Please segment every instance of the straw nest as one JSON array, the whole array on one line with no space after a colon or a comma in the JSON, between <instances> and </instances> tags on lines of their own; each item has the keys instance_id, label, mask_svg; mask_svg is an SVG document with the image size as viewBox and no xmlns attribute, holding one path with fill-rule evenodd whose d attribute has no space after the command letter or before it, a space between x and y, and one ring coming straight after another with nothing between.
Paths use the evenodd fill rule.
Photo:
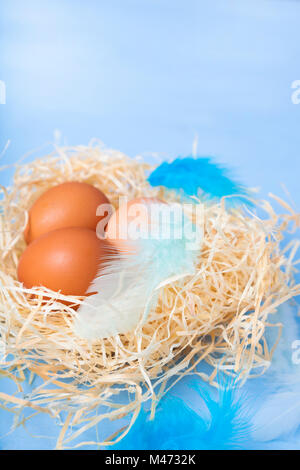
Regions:
<instances>
[{"instance_id":1,"label":"straw nest","mask_svg":"<svg viewBox=\"0 0 300 470\"><path fill-rule=\"evenodd\" d=\"M79 447L82 433L107 418L114 419L130 415L130 424L103 442L93 443L106 446L121 439L136 419L142 403L151 398L153 415L158 401L177 380L192 371L200 374L203 379L213 382L219 368L244 378L267 369L273 353L265 339L265 328L270 325L269 316L275 313L279 305L300 293L300 287L293 283L294 261L298 243L291 243L284 252L278 247L284 231L292 224L299 225L299 216L284 203L286 215L278 216L267 201L259 203L269 216L262 221L252 212L235 209L225 210L224 201L213 203L194 202L202 205L202 218L203 242L196 274L179 281L170 282L164 286L157 305L140 332L120 335L91 344L74 336L72 326L75 310L61 301L67 300L78 306L83 299L66 297L47 290L49 301L42 300L46 290L38 288L27 290L17 281L16 272L19 258L25 247L23 232L27 222L28 210L36 198L47 189L62 182L75 180L91 183L105 192L116 208L119 197L157 196L166 200L174 200L175 195L160 189L150 187L145 178L150 167L140 159L131 159L117 151L112 151L96 146L56 149L53 154L28 164L17 164L12 187L2 188L0 246L1 265L0 274L0 319L2 374L14 380L17 386L15 395L0 393L2 405L16 414L16 424L24 422L21 411L30 407L34 413L45 412L56 418L63 416L56 448L71 447L74 439ZM28 395L22 394L22 382L27 374L30 370L30 380L37 375L43 380ZM213 371L210 376L197 372L196 365L205 360Z\"/></svg>"}]
</instances>

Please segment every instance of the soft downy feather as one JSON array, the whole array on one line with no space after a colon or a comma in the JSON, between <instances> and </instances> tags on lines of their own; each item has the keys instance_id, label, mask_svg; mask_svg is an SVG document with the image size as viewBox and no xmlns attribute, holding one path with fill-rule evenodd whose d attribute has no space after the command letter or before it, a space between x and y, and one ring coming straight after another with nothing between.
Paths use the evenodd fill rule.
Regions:
<instances>
[{"instance_id":1,"label":"soft downy feather","mask_svg":"<svg viewBox=\"0 0 300 470\"><path fill-rule=\"evenodd\" d=\"M219 372L218 379L219 387L217 391L202 380L196 377L187 385L198 392L193 402L197 412L188 406L186 399L175 397L169 394L159 403L154 420L150 420L150 412L143 411L136 423L122 441L115 445L115 449L170 449L174 450L199 449L252 449L265 450L280 449L300 449L300 365L298 361L300 354L293 356L296 350L292 345L299 339L300 323L296 316L295 309L287 304L280 309L274 322L285 320L285 327L272 364L264 376L249 380L241 388L238 380ZM269 342L275 342L271 328Z\"/></svg>"},{"instance_id":2,"label":"soft downy feather","mask_svg":"<svg viewBox=\"0 0 300 470\"><path fill-rule=\"evenodd\" d=\"M213 161L212 157L206 157L202 156L194 157L181 157L177 158L171 162L164 162L153 171L148 178L149 183L153 186L162 186L179 192L184 196L194 196L206 199L218 200L225 196L235 196L230 198L230 205L243 204L249 204L250 202L247 198L249 195L249 190L233 180L228 169Z\"/></svg>"},{"instance_id":3,"label":"soft downy feather","mask_svg":"<svg viewBox=\"0 0 300 470\"><path fill-rule=\"evenodd\" d=\"M156 212L157 216L147 229L147 234L140 230L140 237L136 240L128 239L128 253L117 253L113 250L109 255L109 260L101 270L87 292L96 294L88 296L80 308L74 326L75 332L78 336L90 340L96 340L128 332L133 330L144 323L155 303L160 286L169 279L179 279L194 273L196 260L199 254L200 240L194 226L184 214L180 205L167 205L159 204L163 210L171 210L171 217L162 217Z\"/></svg>"},{"instance_id":4,"label":"soft downy feather","mask_svg":"<svg viewBox=\"0 0 300 470\"><path fill-rule=\"evenodd\" d=\"M297 310L297 305L286 304L279 309L273 321L281 322L284 326L281 338L274 355L272 365L265 375L261 378L260 391L257 397L257 410L252 419L252 423L253 431L252 436L255 442L260 444L259 448L279 449L300 448L300 335L300 321ZM269 341L274 343L273 330L272 328L269 333Z\"/></svg>"},{"instance_id":5,"label":"soft downy feather","mask_svg":"<svg viewBox=\"0 0 300 470\"><path fill-rule=\"evenodd\" d=\"M173 395L166 396L158 406L154 419L150 420L150 413L142 412L137 421L123 440L115 445L115 449L122 450L167 450L215 450L242 449L250 439L250 428L248 424L247 412L244 408L243 397L237 394L232 379L227 383L223 380L217 393L203 382L194 380L191 387L196 389L201 405L201 413L197 413L180 398Z\"/></svg>"}]
</instances>

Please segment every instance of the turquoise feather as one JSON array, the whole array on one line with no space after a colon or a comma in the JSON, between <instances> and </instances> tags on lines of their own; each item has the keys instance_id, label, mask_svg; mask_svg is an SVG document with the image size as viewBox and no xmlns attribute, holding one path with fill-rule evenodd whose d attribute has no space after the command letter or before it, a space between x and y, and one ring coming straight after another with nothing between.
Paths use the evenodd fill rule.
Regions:
<instances>
[{"instance_id":1,"label":"turquoise feather","mask_svg":"<svg viewBox=\"0 0 300 470\"><path fill-rule=\"evenodd\" d=\"M247 189L229 177L229 170L214 162L211 157L186 157L184 158L178 158L171 162L164 162L153 171L148 178L149 183L153 186L161 186L178 191L187 196L198 196L211 199L219 199L225 196L231 196L236 195L235 201L244 202L247 200L241 196L248 196Z\"/></svg>"},{"instance_id":2,"label":"turquoise feather","mask_svg":"<svg viewBox=\"0 0 300 470\"><path fill-rule=\"evenodd\" d=\"M249 445L251 429L248 423L248 417L243 405L242 397L236 392L235 387L228 383L221 387L216 397L212 390L206 384L194 381L194 386L205 405L206 413L199 415L186 404L182 399L172 396L165 397L158 407L154 420L150 420L150 414L142 410L138 419L126 437L119 443L115 445L115 449L124 450L139 449L152 450L215 450L242 449Z\"/></svg>"}]
</instances>

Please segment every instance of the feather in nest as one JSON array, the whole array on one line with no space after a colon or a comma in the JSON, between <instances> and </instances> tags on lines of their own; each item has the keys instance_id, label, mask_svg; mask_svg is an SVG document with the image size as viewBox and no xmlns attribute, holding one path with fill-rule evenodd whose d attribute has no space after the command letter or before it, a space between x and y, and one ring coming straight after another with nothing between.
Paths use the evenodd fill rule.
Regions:
<instances>
[{"instance_id":1,"label":"feather in nest","mask_svg":"<svg viewBox=\"0 0 300 470\"><path fill-rule=\"evenodd\" d=\"M235 181L231 178L229 169L226 168L213 161L212 157L181 157L177 158L171 162L164 162L153 171L148 178L149 183L153 186L163 186L169 189L175 190L187 196L194 196L201 197L205 199L219 199L225 196L236 196L229 201L231 205L250 203L247 199L249 192L245 187Z\"/></svg>"},{"instance_id":2,"label":"feather in nest","mask_svg":"<svg viewBox=\"0 0 300 470\"><path fill-rule=\"evenodd\" d=\"M128 251L120 253L113 251L109 255L109 260L101 270L87 292L95 294L88 297L78 311L78 315L74 325L74 330L77 335L88 340L96 340L131 331L146 320L155 303L158 287L169 279L179 279L194 273L201 242L200 236L194 226L183 213L180 205L155 204L161 206L161 212L153 211L155 216L145 228L140 228L139 237L135 240L128 238L127 243Z\"/></svg>"}]
</instances>

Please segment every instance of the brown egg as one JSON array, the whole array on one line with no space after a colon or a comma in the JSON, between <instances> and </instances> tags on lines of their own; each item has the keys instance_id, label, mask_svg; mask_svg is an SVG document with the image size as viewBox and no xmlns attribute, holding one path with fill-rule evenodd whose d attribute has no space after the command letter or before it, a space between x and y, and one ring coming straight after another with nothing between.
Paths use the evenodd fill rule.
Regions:
<instances>
[{"instance_id":1,"label":"brown egg","mask_svg":"<svg viewBox=\"0 0 300 470\"><path fill-rule=\"evenodd\" d=\"M66 295L70 295L81 296L85 294L88 288L95 277L102 263L107 260L107 255L108 243L97 238L95 231L83 228L66 228L53 231L41 236L29 245L20 258L18 269L18 279L28 288L43 286Z\"/></svg>"},{"instance_id":2,"label":"brown egg","mask_svg":"<svg viewBox=\"0 0 300 470\"><path fill-rule=\"evenodd\" d=\"M42 235L56 229L71 227L80 227L95 230L97 225L105 215L97 216L96 212L98 207L103 204L110 204L108 198L99 190L90 184L78 182L66 182L58 185L49 189L36 200L29 212L29 220L24 233L25 240L28 244Z\"/></svg>"},{"instance_id":3,"label":"brown egg","mask_svg":"<svg viewBox=\"0 0 300 470\"><path fill-rule=\"evenodd\" d=\"M128 239L130 239L129 233L129 228L135 226L132 224L136 223L137 229L140 225L146 230L151 221L150 207L154 204L167 204L164 202L157 198L141 197L130 201L126 204L122 204L113 214L109 219L106 230L106 236L108 241L120 251L126 252L131 251L132 247Z\"/></svg>"}]
</instances>

